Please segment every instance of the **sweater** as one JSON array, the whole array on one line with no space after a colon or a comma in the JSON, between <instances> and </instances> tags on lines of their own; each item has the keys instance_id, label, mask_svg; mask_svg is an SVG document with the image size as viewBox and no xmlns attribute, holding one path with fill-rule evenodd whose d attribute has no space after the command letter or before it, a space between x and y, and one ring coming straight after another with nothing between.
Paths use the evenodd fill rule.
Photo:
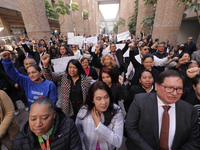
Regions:
<instances>
[{"instance_id":1,"label":"sweater","mask_svg":"<svg viewBox=\"0 0 200 150\"><path fill-rule=\"evenodd\" d=\"M28 76L25 76L21 74L15 69L11 60L5 60L5 58L2 62L6 72L10 78L19 84L20 86L24 88L26 95L28 103L29 108L35 100L41 97L47 97L51 99L54 103L56 107L57 95L57 90L55 85L53 82L46 80L43 81L39 83L36 83L32 81L31 80Z\"/></svg>"}]
</instances>

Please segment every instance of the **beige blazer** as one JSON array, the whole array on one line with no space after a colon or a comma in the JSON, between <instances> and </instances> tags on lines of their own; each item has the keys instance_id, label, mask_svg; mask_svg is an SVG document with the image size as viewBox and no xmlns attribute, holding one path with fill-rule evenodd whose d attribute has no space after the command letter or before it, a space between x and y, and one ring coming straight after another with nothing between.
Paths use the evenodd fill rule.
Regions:
<instances>
[{"instance_id":1,"label":"beige blazer","mask_svg":"<svg viewBox=\"0 0 200 150\"><path fill-rule=\"evenodd\" d=\"M11 140L13 140L15 136L20 130L19 124L14 120L14 107L12 102L10 98L4 91L0 90L0 138L3 138L4 134L7 132Z\"/></svg>"}]
</instances>

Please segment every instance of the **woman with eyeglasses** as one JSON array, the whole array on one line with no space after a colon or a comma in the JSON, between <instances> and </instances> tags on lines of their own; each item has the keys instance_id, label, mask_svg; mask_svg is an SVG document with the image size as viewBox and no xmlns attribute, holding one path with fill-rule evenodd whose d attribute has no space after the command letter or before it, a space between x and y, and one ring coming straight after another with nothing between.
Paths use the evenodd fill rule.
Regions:
<instances>
[{"instance_id":1,"label":"woman with eyeglasses","mask_svg":"<svg viewBox=\"0 0 200 150\"><path fill-rule=\"evenodd\" d=\"M113 97L110 89L107 84L101 81L98 81L91 85L86 100L84 104L81 108L77 116L76 123L81 139L82 145L83 150L115 150L115 149L120 147L122 143L123 137L123 129L124 121L122 112L119 106L113 103Z\"/></svg>"},{"instance_id":2,"label":"woman with eyeglasses","mask_svg":"<svg viewBox=\"0 0 200 150\"><path fill-rule=\"evenodd\" d=\"M159 73L153 66L154 58L152 54L148 54L148 53L144 55L143 54L142 60L142 64L141 64L136 60L134 56L132 58L130 55L131 61L135 69L135 73L133 78L131 82L132 85L137 85L139 82L139 78L141 74L141 72L145 69L149 70L152 74L154 79L156 79Z\"/></svg>"}]
</instances>

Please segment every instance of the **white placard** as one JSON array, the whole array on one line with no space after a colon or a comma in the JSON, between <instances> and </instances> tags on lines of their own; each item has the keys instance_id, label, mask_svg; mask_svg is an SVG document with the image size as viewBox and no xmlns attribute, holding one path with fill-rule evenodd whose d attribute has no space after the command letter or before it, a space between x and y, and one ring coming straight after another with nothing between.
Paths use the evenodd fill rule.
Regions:
<instances>
[{"instance_id":1,"label":"white placard","mask_svg":"<svg viewBox=\"0 0 200 150\"><path fill-rule=\"evenodd\" d=\"M72 59L76 59L76 57L74 56L70 56L68 57L59 58L55 59L51 59L51 61L52 61L54 65L53 65L55 73L56 72L64 72L65 71L69 61Z\"/></svg>"},{"instance_id":2,"label":"white placard","mask_svg":"<svg viewBox=\"0 0 200 150\"><path fill-rule=\"evenodd\" d=\"M128 49L123 55L123 57L129 57L130 48L128 48Z\"/></svg>"},{"instance_id":3,"label":"white placard","mask_svg":"<svg viewBox=\"0 0 200 150\"><path fill-rule=\"evenodd\" d=\"M83 41L84 41L84 37L82 36L75 36L73 37L72 37L68 39L68 44L70 45L74 45L72 44L77 45L82 45Z\"/></svg>"},{"instance_id":4,"label":"white placard","mask_svg":"<svg viewBox=\"0 0 200 150\"><path fill-rule=\"evenodd\" d=\"M116 51L118 49L122 50L124 48L125 44L116 44ZM102 53L103 55L110 52L110 46L109 46L104 50L103 51Z\"/></svg>"},{"instance_id":5,"label":"white placard","mask_svg":"<svg viewBox=\"0 0 200 150\"><path fill-rule=\"evenodd\" d=\"M118 43L119 41L131 39L130 35L129 37L130 33L129 31L125 31L127 32L123 32L117 35L117 39Z\"/></svg>"},{"instance_id":6,"label":"white placard","mask_svg":"<svg viewBox=\"0 0 200 150\"><path fill-rule=\"evenodd\" d=\"M74 32L67 32L67 37L70 38L74 37Z\"/></svg>"},{"instance_id":7,"label":"white placard","mask_svg":"<svg viewBox=\"0 0 200 150\"><path fill-rule=\"evenodd\" d=\"M97 36L93 37L90 37L86 39L87 43L87 44L94 43L92 44L97 45Z\"/></svg>"}]
</instances>

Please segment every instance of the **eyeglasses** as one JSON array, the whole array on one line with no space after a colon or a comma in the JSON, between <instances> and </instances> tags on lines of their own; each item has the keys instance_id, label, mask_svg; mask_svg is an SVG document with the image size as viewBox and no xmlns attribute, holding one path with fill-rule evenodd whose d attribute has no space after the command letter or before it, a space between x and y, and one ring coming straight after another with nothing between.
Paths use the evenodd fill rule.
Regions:
<instances>
[{"instance_id":1,"label":"eyeglasses","mask_svg":"<svg viewBox=\"0 0 200 150\"><path fill-rule=\"evenodd\" d=\"M183 92L183 88L177 88L169 87L161 85L162 86L164 87L165 92L169 93L173 93L174 91L175 89L178 94L182 94Z\"/></svg>"},{"instance_id":2,"label":"eyeglasses","mask_svg":"<svg viewBox=\"0 0 200 150\"><path fill-rule=\"evenodd\" d=\"M149 50L149 48L145 48L144 50Z\"/></svg>"}]
</instances>

